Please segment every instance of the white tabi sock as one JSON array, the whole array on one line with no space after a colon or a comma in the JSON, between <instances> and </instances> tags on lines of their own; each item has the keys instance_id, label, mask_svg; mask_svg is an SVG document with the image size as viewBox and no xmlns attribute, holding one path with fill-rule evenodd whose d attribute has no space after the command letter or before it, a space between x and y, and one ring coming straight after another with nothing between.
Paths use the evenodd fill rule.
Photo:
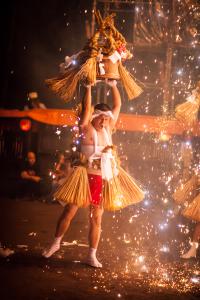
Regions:
<instances>
[{"instance_id":1,"label":"white tabi sock","mask_svg":"<svg viewBox=\"0 0 200 300\"><path fill-rule=\"evenodd\" d=\"M60 249L60 244L63 236L59 236L61 237L55 237L55 238L52 244L49 248L45 249L42 255L46 258L47 258L51 257L54 253Z\"/></svg>"},{"instance_id":2,"label":"white tabi sock","mask_svg":"<svg viewBox=\"0 0 200 300\"><path fill-rule=\"evenodd\" d=\"M93 248L90 247L89 249L88 256L86 262L89 265L93 267L100 268L102 268L102 264L98 261L96 257L96 253L97 249Z\"/></svg>"}]
</instances>

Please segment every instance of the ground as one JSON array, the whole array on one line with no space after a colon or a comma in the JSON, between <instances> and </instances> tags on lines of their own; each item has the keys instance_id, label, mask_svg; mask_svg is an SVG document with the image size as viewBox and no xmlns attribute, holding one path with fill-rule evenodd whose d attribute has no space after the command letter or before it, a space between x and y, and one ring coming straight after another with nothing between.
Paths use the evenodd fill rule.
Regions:
<instances>
[{"instance_id":1,"label":"ground","mask_svg":"<svg viewBox=\"0 0 200 300\"><path fill-rule=\"evenodd\" d=\"M2 198L0 202L0 238L3 245L15 250L15 254L7 258L0 258L1 285L0 290L1 300L47 299L51 300L70 299L162 299L183 299L192 300L197 299L200 292L200 270L199 257L185 262L180 259L180 250L189 247L183 233L187 225L178 225L179 220L177 216L169 222L169 229L160 231L156 229L162 218L157 209L146 209L137 205L115 213L111 212L105 212L103 219L102 235L97 257L103 264L103 269L94 269L84 264L84 259L87 253L88 211L84 209L80 209L64 239L61 250L49 259L42 258L41 254L43 249L52 241L57 219L62 210L61 205L37 201L11 199Z\"/></svg>"}]
</instances>

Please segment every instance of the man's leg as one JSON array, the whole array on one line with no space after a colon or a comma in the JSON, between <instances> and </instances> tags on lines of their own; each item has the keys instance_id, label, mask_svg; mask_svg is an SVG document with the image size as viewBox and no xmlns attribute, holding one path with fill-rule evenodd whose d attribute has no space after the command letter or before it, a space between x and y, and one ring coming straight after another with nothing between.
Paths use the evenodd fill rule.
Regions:
<instances>
[{"instance_id":1,"label":"man's leg","mask_svg":"<svg viewBox=\"0 0 200 300\"><path fill-rule=\"evenodd\" d=\"M75 215L78 209L77 205L69 204L64 209L57 223L55 237L53 242L51 246L43 252L43 256L47 258L51 256L57 251L60 249L60 244L63 237L65 233L68 229L70 225L71 221Z\"/></svg>"},{"instance_id":2,"label":"man's leg","mask_svg":"<svg viewBox=\"0 0 200 300\"><path fill-rule=\"evenodd\" d=\"M96 257L96 253L98 246L100 238L101 232L101 223L103 212L103 208L92 206L91 205L89 220L90 220L89 239L89 251L87 259L87 263L92 266L95 267L102 267L102 264L98 261Z\"/></svg>"}]
</instances>

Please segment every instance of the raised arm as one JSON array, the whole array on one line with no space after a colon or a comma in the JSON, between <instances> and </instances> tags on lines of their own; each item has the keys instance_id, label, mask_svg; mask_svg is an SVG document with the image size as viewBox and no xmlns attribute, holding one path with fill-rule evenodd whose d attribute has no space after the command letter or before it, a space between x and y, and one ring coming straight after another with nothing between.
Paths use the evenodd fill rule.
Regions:
<instances>
[{"instance_id":1,"label":"raised arm","mask_svg":"<svg viewBox=\"0 0 200 300\"><path fill-rule=\"evenodd\" d=\"M114 127L118 119L121 107L121 97L118 89L116 80L112 80L107 82L108 83L112 90L112 96L113 106L112 111L114 118L114 120L111 120L111 127Z\"/></svg>"},{"instance_id":2,"label":"raised arm","mask_svg":"<svg viewBox=\"0 0 200 300\"><path fill-rule=\"evenodd\" d=\"M91 101L92 103L91 94L91 85L89 85L84 88L86 89L85 94L82 103L82 112L80 118L80 124L79 124L81 129L83 130L86 126L88 126L90 120L91 112L91 105L92 107Z\"/></svg>"}]
</instances>

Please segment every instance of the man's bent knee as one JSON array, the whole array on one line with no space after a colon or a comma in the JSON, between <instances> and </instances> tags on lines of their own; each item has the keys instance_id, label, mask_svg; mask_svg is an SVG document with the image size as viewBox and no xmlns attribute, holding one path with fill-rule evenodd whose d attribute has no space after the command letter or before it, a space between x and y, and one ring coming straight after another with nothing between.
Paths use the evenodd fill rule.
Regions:
<instances>
[{"instance_id":1,"label":"man's bent knee","mask_svg":"<svg viewBox=\"0 0 200 300\"><path fill-rule=\"evenodd\" d=\"M76 213L78 209L78 207L74 205L69 205L65 208L64 212L64 216L67 218L72 219Z\"/></svg>"}]
</instances>

